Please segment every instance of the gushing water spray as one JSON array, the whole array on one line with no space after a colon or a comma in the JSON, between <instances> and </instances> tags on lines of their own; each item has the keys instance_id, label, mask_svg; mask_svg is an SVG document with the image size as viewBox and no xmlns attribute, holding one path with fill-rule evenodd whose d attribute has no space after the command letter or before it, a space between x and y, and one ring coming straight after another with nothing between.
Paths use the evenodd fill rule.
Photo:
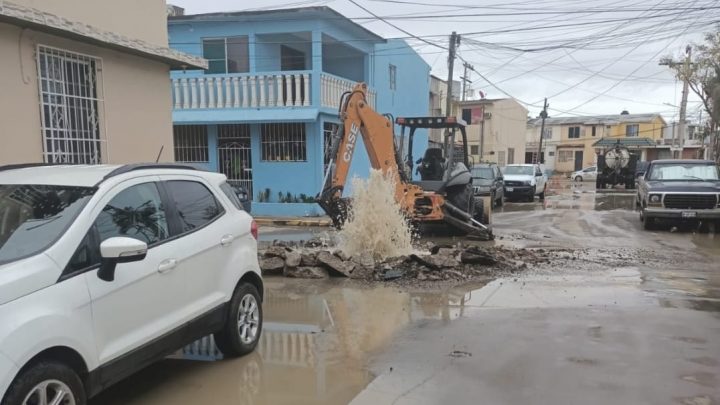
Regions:
<instances>
[{"instance_id":1,"label":"gushing water spray","mask_svg":"<svg viewBox=\"0 0 720 405\"><path fill-rule=\"evenodd\" d=\"M383 260L388 258L408 255L413 252L411 229L407 221L394 197L396 184L392 175L385 175L379 170L372 169L367 180L356 178L352 178L352 202L347 221L338 236L340 249L349 256L355 256L365 252L371 253L376 260Z\"/></svg>"}]
</instances>

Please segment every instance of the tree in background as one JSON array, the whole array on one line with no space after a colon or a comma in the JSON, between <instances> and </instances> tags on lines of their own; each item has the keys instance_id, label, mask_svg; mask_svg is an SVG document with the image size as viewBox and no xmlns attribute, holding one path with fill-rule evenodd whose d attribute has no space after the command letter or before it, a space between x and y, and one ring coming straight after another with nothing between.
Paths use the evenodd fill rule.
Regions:
<instances>
[{"instance_id":1,"label":"tree in background","mask_svg":"<svg viewBox=\"0 0 720 405\"><path fill-rule=\"evenodd\" d=\"M678 80L687 81L691 90L701 99L704 109L707 113L709 118L704 133L710 136L711 157L720 163L720 25L715 32L705 34L705 42L693 46L693 57L691 63L671 63L670 67L675 73Z\"/></svg>"}]
</instances>

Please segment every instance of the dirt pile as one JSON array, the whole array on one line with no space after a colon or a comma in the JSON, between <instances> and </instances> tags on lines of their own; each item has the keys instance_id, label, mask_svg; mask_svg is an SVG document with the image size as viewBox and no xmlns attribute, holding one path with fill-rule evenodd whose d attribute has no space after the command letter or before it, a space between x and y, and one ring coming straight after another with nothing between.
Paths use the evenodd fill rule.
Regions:
<instances>
[{"instance_id":1,"label":"dirt pile","mask_svg":"<svg viewBox=\"0 0 720 405\"><path fill-rule=\"evenodd\" d=\"M343 277L371 281L380 281L400 279L409 279L422 281L453 280L461 281L516 272L526 269L530 265L545 263L549 260L547 252L530 249L514 249L497 246L489 247L465 246L459 243L454 245L439 245L427 244L425 254L415 253L378 260L371 252L365 251L349 256L343 250L327 248L312 240L302 244L278 242L260 253L260 265L264 275L281 275L294 278L314 278Z\"/></svg>"}]
</instances>

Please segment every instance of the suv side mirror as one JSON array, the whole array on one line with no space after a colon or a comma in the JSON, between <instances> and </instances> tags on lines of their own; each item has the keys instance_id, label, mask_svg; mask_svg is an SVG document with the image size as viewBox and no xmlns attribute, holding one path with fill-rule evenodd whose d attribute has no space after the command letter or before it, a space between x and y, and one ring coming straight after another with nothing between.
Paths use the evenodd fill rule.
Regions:
<instances>
[{"instance_id":1,"label":"suv side mirror","mask_svg":"<svg viewBox=\"0 0 720 405\"><path fill-rule=\"evenodd\" d=\"M117 263L123 263L134 262L143 260L146 256L148 247L146 243L137 239L126 237L112 237L102 242L100 246L101 261L101 265L98 271L98 277L102 280L110 282L114 280L115 270Z\"/></svg>"}]
</instances>

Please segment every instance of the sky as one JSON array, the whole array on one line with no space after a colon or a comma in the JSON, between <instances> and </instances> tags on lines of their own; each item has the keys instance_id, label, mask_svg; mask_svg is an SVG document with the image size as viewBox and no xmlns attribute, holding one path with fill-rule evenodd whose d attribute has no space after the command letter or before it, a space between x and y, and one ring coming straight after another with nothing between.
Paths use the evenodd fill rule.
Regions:
<instances>
[{"instance_id":1,"label":"sky","mask_svg":"<svg viewBox=\"0 0 720 405\"><path fill-rule=\"evenodd\" d=\"M682 87L668 67L659 65L660 59L668 56L680 61L688 44L702 42L703 33L713 30L720 24L720 3L715 0L317 0L169 0L172 4L185 8L186 14L312 6L328 6L384 38L405 38L432 68L432 75L447 78L447 51L449 34L455 30L461 37L454 76L457 81L463 74L463 62L470 64L473 71L468 76L474 97L481 91L489 98L512 97L523 103L533 117L539 115L544 98L548 98L550 116L617 114L624 110L634 113L661 113L668 122L678 119ZM701 109L699 99L690 92L688 106L688 120L698 120Z\"/></svg>"}]
</instances>

